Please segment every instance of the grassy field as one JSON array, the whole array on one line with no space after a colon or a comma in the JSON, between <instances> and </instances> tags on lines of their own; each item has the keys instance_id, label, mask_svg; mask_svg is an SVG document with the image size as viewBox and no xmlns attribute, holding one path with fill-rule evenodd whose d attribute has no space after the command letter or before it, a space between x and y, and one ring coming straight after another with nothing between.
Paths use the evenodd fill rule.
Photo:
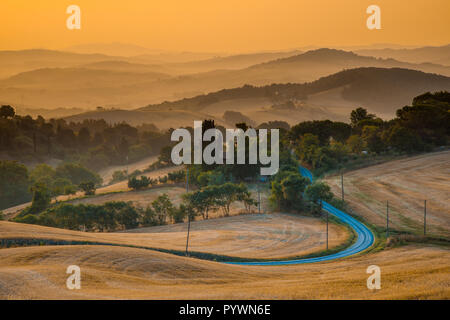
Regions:
<instances>
[{"instance_id":1,"label":"grassy field","mask_svg":"<svg viewBox=\"0 0 450 320\"><path fill-rule=\"evenodd\" d=\"M97 246L58 246L53 247L31 247L7 249L0 250L0 298L5 299L205 299L446 299L450 298L450 251L436 247L422 247L410 246L385 250L377 253L326 263L277 267L253 267L237 266L183 257L141 249ZM381 289L373 292L366 287L367 267L373 264L381 267ZM67 290L65 283L67 278L66 269L70 265L78 265L81 269L81 290Z\"/></svg>"},{"instance_id":2,"label":"grassy field","mask_svg":"<svg viewBox=\"0 0 450 320\"><path fill-rule=\"evenodd\" d=\"M231 256L249 258L280 258L292 256L305 255L325 249L325 224L317 219L295 215L281 214L251 214L191 222L190 248L194 251ZM18 239L22 238L47 239L73 241L87 241L150 247L185 251L187 224L185 223L129 230L118 233L92 233L73 231L55 228L7 222L0 222L0 239ZM329 225L329 245L330 249L345 243L350 235L345 227L333 224Z\"/></svg>"},{"instance_id":3,"label":"grassy field","mask_svg":"<svg viewBox=\"0 0 450 320\"><path fill-rule=\"evenodd\" d=\"M450 299L450 251L448 246L422 243L384 247L382 240L375 250L347 258L323 263L283 266L240 266L185 257L131 246L183 251L185 247L186 223L130 230L114 233L89 233L2 221L0 225L0 239L21 239L25 238L93 242L101 245L70 245L17 247L0 249L0 299L279 299ZM448 238L449 224L449 152L445 151L390 162L345 173L346 199L355 214L381 229L385 225L384 204L387 198L391 204L391 226L398 230L417 234L421 232L422 214L420 197L427 197L429 206L428 223L431 235ZM295 215L271 213L239 215L239 208L235 207L231 217L194 221L191 225L190 250L198 252L248 258L278 258L316 253L324 249L324 224L321 220ZM173 186L157 188L135 192L119 192L72 200L76 202L97 203L114 200L129 200L141 205L147 204L159 194L167 192L176 204L185 188ZM82 290L67 290L65 283L67 278L66 267L73 264L81 266ZM372 264L381 267L381 289L376 291L367 290L366 282L368 275L365 270ZM345 227L333 224L330 228L330 247L336 247L348 242L349 232ZM331 177L326 180L332 185L333 191L339 194L339 177ZM267 192L262 198L266 202Z\"/></svg>"},{"instance_id":4,"label":"grassy field","mask_svg":"<svg viewBox=\"0 0 450 320\"><path fill-rule=\"evenodd\" d=\"M344 180L345 199L353 210L353 211L362 216L370 222L383 228L386 224L386 201L389 201L389 214L390 226L398 230L418 234L423 234L424 200L427 199L427 230L429 235L442 237L450 239L450 151L442 151L393 161L345 173ZM331 187L338 198L341 193L340 176L332 176L325 180Z\"/></svg>"}]
</instances>

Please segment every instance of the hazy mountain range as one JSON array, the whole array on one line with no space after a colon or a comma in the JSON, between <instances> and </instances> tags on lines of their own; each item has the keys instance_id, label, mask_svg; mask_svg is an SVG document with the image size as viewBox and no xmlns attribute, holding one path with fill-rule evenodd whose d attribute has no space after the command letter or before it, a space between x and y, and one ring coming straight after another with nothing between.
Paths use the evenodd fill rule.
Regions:
<instances>
[{"instance_id":1,"label":"hazy mountain range","mask_svg":"<svg viewBox=\"0 0 450 320\"><path fill-rule=\"evenodd\" d=\"M193 121L206 118L213 118L220 124L229 126L234 124L228 123L224 117L226 111L240 112L255 123L260 123L275 120L282 120L294 125L300 121L318 119L333 119L348 121L350 111L357 106L363 106L380 116L386 118L393 117L396 109L411 103L412 98L426 91L448 90L450 86L450 77L406 69L394 68L377 68L371 67L345 70L309 83L299 84L275 84L259 87L247 86L231 89L225 89L207 94L175 101L150 105L134 110L99 110L66 117L67 121L78 121L89 118L98 119L102 118L111 123L126 121L133 124L154 123L160 128L165 128L192 125Z\"/></svg>"},{"instance_id":2,"label":"hazy mountain range","mask_svg":"<svg viewBox=\"0 0 450 320\"><path fill-rule=\"evenodd\" d=\"M71 52L39 49L16 51L0 51L0 103L14 105L19 113L40 114L48 117L67 116L74 120L88 117L105 119L112 122L124 120L134 124L152 121L161 128L185 124L199 117L211 117L224 124L230 120L223 117L224 111L234 111L233 116L240 117L238 111L256 123L277 119L293 123L308 119L337 118L346 120L350 109L360 104L385 117L391 117L396 109L410 102L412 97L425 91L449 89L450 66L438 63L447 61L450 56L450 46L414 48L385 48L381 45L352 51L322 48L304 52L298 50L263 52L230 55L213 53L171 52L152 50L138 46L113 43L84 45L68 48Z\"/></svg>"},{"instance_id":3,"label":"hazy mountain range","mask_svg":"<svg viewBox=\"0 0 450 320\"><path fill-rule=\"evenodd\" d=\"M392 58L412 63L422 63L426 62L450 66L450 45L436 47L432 46L416 48L409 48L411 49L404 48L392 49L394 48L372 49L365 49L356 51L358 54L377 57L386 58Z\"/></svg>"},{"instance_id":4,"label":"hazy mountain range","mask_svg":"<svg viewBox=\"0 0 450 320\"><path fill-rule=\"evenodd\" d=\"M246 84L262 86L274 83L300 83L313 81L321 77L347 69L363 67L396 68L411 69L450 76L450 67L429 63L414 64L391 59L383 59L358 55L352 52L332 49L318 49L299 54L295 51L239 55L180 63L148 64L136 61L143 57L121 57L98 54L80 54L42 50L34 50L14 52L0 52L1 64L19 68L43 67L13 75L0 81L0 94L1 100L20 107L53 108L63 107L76 108L93 108L101 106L131 109L151 103L192 97L226 88L239 87Z\"/></svg>"}]
</instances>

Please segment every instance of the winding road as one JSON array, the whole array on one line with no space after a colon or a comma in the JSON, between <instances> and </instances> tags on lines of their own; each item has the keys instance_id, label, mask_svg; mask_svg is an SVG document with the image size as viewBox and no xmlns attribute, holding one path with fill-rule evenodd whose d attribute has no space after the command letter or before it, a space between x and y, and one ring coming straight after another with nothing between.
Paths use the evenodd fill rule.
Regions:
<instances>
[{"instance_id":1,"label":"winding road","mask_svg":"<svg viewBox=\"0 0 450 320\"><path fill-rule=\"evenodd\" d=\"M323 209L334 216L338 219L352 228L357 236L356 241L349 247L339 252L323 256L310 258L288 260L270 261L257 261L235 262L223 262L221 263L240 265L269 266L274 265L272 266L289 265L311 263L329 261L350 256L361 252L367 249L373 245L375 237L371 230L363 224L346 213L334 207L323 200ZM301 174L312 182L313 181L313 177L310 171L303 167L298 167ZM156 250L170 253L174 253L163 249L144 247L138 247L144 249ZM88 244L103 245L111 245L111 243L90 243ZM74 244L70 242L64 244ZM15 240L24 240L22 239L12 239ZM121 244L113 244L117 246Z\"/></svg>"},{"instance_id":2,"label":"winding road","mask_svg":"<svg viewBox=\"0 0 450 320\"><path fill-rule=\"evenodd\" d=\"M348 248L336 253L319 257L280 261L268 261L260 262L262 261L248 262L224 262L228 264L243 265L265 266L270 265L287 265L311 263L328 261L346 257L359 253L367 249L373 245L375 237L371 230L363 224L346 213L334 207L327 202L323 202L323 209L351 227L355 231L357 238L356 242ZM309 170L303 167L298 167L301 174L312 182L313 180L313 176Z\"/></svg>"}]
</instances>

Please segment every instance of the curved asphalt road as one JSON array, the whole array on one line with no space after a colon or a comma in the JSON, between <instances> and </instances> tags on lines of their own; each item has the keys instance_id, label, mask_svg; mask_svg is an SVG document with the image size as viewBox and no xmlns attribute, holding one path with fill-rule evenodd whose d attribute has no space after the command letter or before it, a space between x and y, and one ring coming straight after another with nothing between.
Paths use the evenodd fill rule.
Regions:
<instances>
[{"instance_id":1,"label":"curved asphalt road","mask_svg":"<svg viewBox=\"0 0 450 320\"><path fill-rule=\"evenodd\" d=\"M274 265L284 265L301 264L319 262L328 261L353 255L363 251L372 246L374 242L374 234L363 224L347 214L340 210L325 202L323 202L323 209L351 227L355 232L357 236L356 242L351 246L339 252L324 256L294 260L276 261L254 262L225 262L229 264L244 265L255 265L259 266ZM299 167L300 172L303 176L308 178L312 183L313 179L311 172L307 169L303 167Z\"/></svg>"}]
</instances>

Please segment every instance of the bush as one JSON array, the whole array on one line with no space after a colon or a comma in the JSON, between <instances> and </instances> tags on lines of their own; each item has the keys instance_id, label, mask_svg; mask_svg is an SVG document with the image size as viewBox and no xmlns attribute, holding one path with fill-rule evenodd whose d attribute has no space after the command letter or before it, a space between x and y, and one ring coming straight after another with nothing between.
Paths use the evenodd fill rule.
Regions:
<instances>
[{"instance_id":1,"label":"bush","mask_svg":"<svg viewBox=\"0 0 450 320\"><path fill-rule=\"evenodd\" d=\"M185 180L185 176L186 174L184 170L178 170L180 171L170 172L168 174L167 179L172 182L177 183L183 182Z\"/></svg>"},{"instance_id":2,"label":"bush","mask_svg":"<svg viewBox=\"0 0 450 320\"><path fill-rule=\"evenodd\" d=\"M80 183L79 187L85 194L86 195L94 195L96 190L95 185L95 183L91 181L86 181L88 182L84 182Z\"/></svg>"},{"instance_id":3,"label":"bush","mask_svg":"<svg viewBox=\"0 0 450 320\"><path fill-rule=\"evenodd\" d=\"M111 184L114 183L122 181L127 179L127 175L125 170L118 170L113 172L111 181L110 182Z\"/></svg>"},{"instance_id":4,"label":"bush","mask_svg":"<svg viewBox=\"0 0 450 320\"><path fill-rule=\"evenodd\" d=\"M33 193L32 203L30 209L30 213L36 214L48 208L51 202L51 196L52 196L51 192L48 188L44 183L39 182L34 185L30 189Z\"/></svg>"},{"instance_id":5,"label":"bush","mask_svg":"<svg viewBox=\"0 0 450 320\"><path fill-rule=\"evenodd\" d=\"M154 180L150 179L149 178L145 176L141 176L141 178L139 179L135 177L131 178L128 182L128 187L135 190L140 190L144 188L147 188L149 185L154 183Z\"/></svg>"},{"instance_id":6,"label":"bush","mask_svg":"<svg viewBox=\"0 0 450 320\"><path fill-rule=\"evenodd\" d=\"M185 217L187 217L189 213L189 209L186 205L182 204L179 204L181 205L177 208L171 211L171 216L173 223L179 223L183 222Z\"/></svg>"},{"instance_id":7,"label":"bush","mask_svg":"<svg viewBox=\"0 0 450 320\"><path fill-rule=\"evenodd\" d=\"M28 214L22 217L17 217L13 220L16 222L30 224L38 224L38 220L39 220L37 216L32 214Z\"/></svg>"},{"instance_id":8,"label":"bush","mask_svg":"<svg viewBox=\"0 0 450 320\"><path fill-rule=\"evenodd\" d=\"M168 180L168 176L164 176L162 177L158 177L159 183L164 184L165 182L166 184Z\"/></svg>"}]
</instances>

